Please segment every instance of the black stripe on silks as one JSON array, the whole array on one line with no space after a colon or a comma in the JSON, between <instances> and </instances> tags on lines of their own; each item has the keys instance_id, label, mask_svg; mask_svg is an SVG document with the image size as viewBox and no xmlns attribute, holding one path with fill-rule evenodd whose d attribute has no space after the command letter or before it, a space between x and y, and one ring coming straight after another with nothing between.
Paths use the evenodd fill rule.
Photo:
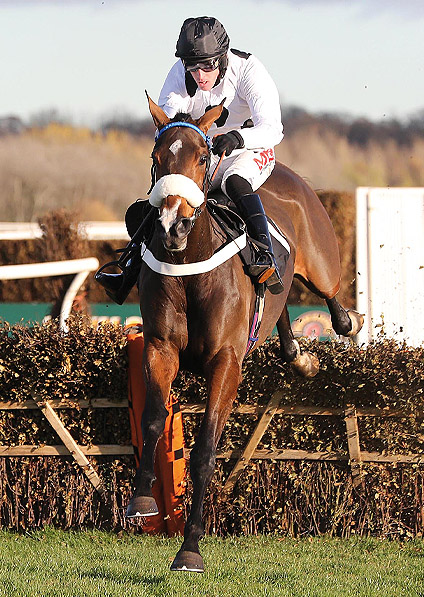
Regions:
<instances>
[{"instance_id":1,"label":"black stripe on silks","mask_svg":"<svg viewBox=\"0 0 424 597\"><path fill-rule=\"evenodd\" d=\"M251 54L246 52L231 48L230 51L235 55L239 57L244 59L248 59L251 55Z\"/></svg>"}]
</instances>

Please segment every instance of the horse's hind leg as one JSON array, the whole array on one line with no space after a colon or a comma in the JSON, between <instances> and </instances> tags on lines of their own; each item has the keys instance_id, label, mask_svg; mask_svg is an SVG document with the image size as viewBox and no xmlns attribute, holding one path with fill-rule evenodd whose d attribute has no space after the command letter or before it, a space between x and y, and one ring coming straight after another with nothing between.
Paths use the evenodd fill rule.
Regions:
<instances>
[{"instance_id":1,"label":"horse's hind leg","mask_svg":"<svg viewBox=\"0 0 424 597\"><path fill-rule=\"evenodd\" d=\"M355 311L350 309L346 310L341 306L336 297L336 292L339 286L338 284L335 289L330 292L326 292L321 289L324 285L320 284L321 288L318 287L317 282L313 283L304 276L297 274L296 277L301 280L306 287L317 296L325 299L331 316L332 326L337 335L353 337L361 330L364 322L364 316Z\"/></svg>"},{"instance_id":2,"label":"horse's hind leg","mask_svg":"<svg viewBox=\"0 0 424 597\"><path fill-rule=\"evenodd\" d=\"M301 352L299 344L294 337L291 326L288 313L287 305L285 305L282 313L276 325L279 334L281 351L281 356L284 361L289 363L303 376L308 378L313 377L319 372L319 362L316 356L308 352Z\"/></svg>"},{"instance_id":3,"label":"horse's hind leg","mask_svg":"<svg viewBox=\"0 0 424 597\"><path fill-rule=\"evenodd\" d=\"M356 335L362 327L364 320L362 315L353 310L345 310L340 304L335 297L329 299L325 298L331 316L332 326L336 334L351 337Z\"/></svg>"}]
</instances>

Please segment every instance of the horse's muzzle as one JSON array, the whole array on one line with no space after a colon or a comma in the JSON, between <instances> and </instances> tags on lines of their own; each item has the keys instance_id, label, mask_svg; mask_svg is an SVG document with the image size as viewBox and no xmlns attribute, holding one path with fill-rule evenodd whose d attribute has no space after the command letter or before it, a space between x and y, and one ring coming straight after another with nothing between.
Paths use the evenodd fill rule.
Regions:
<instances>
[{"instance_id":1,"label":"horse's muzzle","mask_svg":"<svg viewBox=\"0 0 424 597\"><path fill-rule=\"evenodd\" d=\"M169 251L173 252L184 251L187 245L187 238L183 239L182 240L182 241L177 240L171 237L168 237L163 239L163 244L165 248Z\"/></svg>"},{"instance_id":2,"label":"horse's muzzle","mask_svg":"<svg viewBox=\"0 0 424 597\"><path fill-rule=\"evenodd\" d=\"M166 229L161 225L159 225L159 234L165 248L170 251L182 251L186 248L188 235L193 227L194 219L181 217L174 222L167 233Z\"/></svg>"}]
</instances>

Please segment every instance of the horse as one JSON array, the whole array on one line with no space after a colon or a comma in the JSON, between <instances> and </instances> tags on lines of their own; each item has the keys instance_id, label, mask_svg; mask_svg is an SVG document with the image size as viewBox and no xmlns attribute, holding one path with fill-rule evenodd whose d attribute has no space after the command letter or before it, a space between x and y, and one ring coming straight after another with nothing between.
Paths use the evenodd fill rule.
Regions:
<instances>
[{"instance_id":1,"label":"horse","mask_svg":"<svg viewBox=\"0 0 424 597\"><path fill-rule=\"evenodd\" d=\"M180 368L205 376L208 394L205 413L190 458L190 471L193 487L191 507L185 526L183 542L171 566L171 570L204 571L204 564L199 549L199 540L203 536L202 511L205 492L214 472L217 445L237 394L256 295L253 284L244 271L241 259L236 254L210 271L188 275L166 275L142 261L138 284L144 336L143 371L146 384L146 404L142 419L143 445L141 460L135 479L135 487L125 515L130 518L157 514L158 510L152 494L155 449L167 416L166 404L172 384ZM340 262L337 242L329 217L317 196L301 177L281 163L277 163L272 174L259 191L267 214L275 221L290 245L290 254L283 276L284 292L277 295L267 293L257 346L264 342L276 325L279 334L282 360L292 364L302 375L311 377L318 372L318 359L310 353L301 351L291 329L286 303L294 274L327 303L335 332L340 335L354 336L364 322L358 312L345 310L335 298L340 286ZM217 226L206 207L210 150L207 133L222 111L222 105L213 107L197 120L179 115L171 119L147 96L151 115L158 132L152 155L155 180L150 202L157 205L158 213L148 249L158 262L178 267L209 260L219 248L223 237L216 232Z\"/></svg>"}]
</instances>

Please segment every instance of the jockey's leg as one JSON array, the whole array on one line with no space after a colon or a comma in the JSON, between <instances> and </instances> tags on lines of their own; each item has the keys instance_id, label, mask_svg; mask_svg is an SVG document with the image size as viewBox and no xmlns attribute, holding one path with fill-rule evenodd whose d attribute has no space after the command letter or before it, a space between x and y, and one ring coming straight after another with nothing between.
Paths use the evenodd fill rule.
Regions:
<instances>
[{"instance_id":1,"label":"jockey's leg","mask_svg":"<svg viewBox=\"0 0 424 597\"><path fill-rule=\"evenodd\" d=\"M234 202L246 224L248 233L258 247L258 251L255 263L249 267L249 274L256 283L265 283L271 293L276 294L283 292L284 288L283 284L273 252L272 243L269 231L268 223L259 194L254 193L251 184L246 180L237 174L233 174L226 179L225 186L226 193Z\"/></svg>"},{"instance_id":2,"label":"jockey's leg","mask_svg":"<svg viewBox=\"0 0 424 597\"><path fill-rule=\"evenodd\" d=\"M126 247L122 250L120 258L103 266L98 271L95 276L96 281L106 289L106 293L118 304L123 304L133 287L137 281L141 265L141 243L148 238L153 227L153 220L155 209L146 201L139 200L130 206L126 213L125 219L128 232L132 238ZM117 273L107 273L102 270L110 267L114 267L121 271Z\"/></svg>"}]
</instances>

